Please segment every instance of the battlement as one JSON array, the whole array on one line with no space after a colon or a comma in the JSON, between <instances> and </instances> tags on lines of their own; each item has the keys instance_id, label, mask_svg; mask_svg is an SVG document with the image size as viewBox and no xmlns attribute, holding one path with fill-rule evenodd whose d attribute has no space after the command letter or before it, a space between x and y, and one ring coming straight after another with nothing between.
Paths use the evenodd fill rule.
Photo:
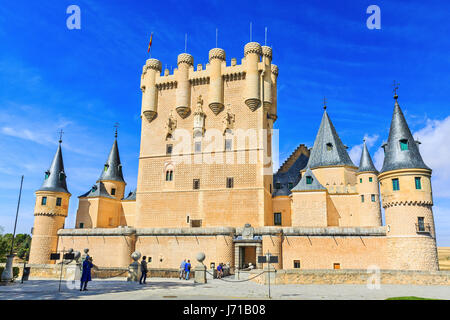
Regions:
<instances>
[{"instance_id":1,"label":"battlement","mask_svg":"<svg viewBox=\"0 0 450 320\"><path fill-rule=\"evenodd\" d=\"M176 111L183 119L191 113L191 92L194 86L203 85L208 85L208 107L217 115L224 110L224 83L231 81L244 81L245 92L244 102L253 112L262 106L267 110L269 118L276 121L276 84L278 73L278 67L272 64L273 49L255 42L250 42L244 46L244 56L241 60L241 64L237 64L237 58L232 58L227 66L225 49L217 48L210 49L208 56L208 63L194 66L194 57L187 53L181 53L177 59L177 68L174 68L172 73L166 68L162 74L162 63L156 59L148 59L144 65L141 80L141 88L143 95L142 113L150 123L157 115L158 98L157 91L162 90L176 90Z\"/></svg>"}]
</instances>

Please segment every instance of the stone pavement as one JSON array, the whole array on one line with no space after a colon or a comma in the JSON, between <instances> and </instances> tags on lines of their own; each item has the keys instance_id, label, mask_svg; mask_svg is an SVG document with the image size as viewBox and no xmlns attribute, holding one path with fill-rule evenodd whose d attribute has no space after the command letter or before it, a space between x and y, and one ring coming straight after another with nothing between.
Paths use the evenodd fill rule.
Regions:
<instances>
[{"instance_id":1,"label":"stone pavement","mask_svg":"<svg viewBox=\"0 0 450 320\"><path fill-rule=\"evenodd\" d=\"M188 281L170 278L149 278L146 285L127 282L124 277L106 280L94 279L88 286L88 292L79 292L79 283L62 282L62 293L58 292L59 280L34 280L26 281L23 285L19 282L5 286L0 286L0 300L33 299L57 299L132 300L184 299L195 300L250 299L259 300L268 298L268 286L249 282L231 283L216 279L210 280L205 285L195 284L192 279ZM299 299L303 300L318 299L336 300L373 299L385 299L390 297L407 296L416 296L428 298L450 299L450 286L424 286L402 285L381 285L380 289L370 290L364 285L271 285L271 295L273 299Z\"/></svg>"}]
</instances>

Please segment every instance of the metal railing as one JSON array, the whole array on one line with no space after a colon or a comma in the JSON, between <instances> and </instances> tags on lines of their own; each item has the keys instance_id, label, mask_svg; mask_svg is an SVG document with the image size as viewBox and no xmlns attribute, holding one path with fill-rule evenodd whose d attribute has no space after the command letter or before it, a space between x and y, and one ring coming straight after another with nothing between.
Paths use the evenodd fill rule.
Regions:
<instances>
[{"instance_id":1,"label":"metal railing","mask_svg":"<svg viewBox=\"0 0 450 320\"><path fill-rule=\"evenodd\" d=\"M419 233L431 233L431 225L428 223L416 223L416 232Z\"/></svg>"}]
</instances>

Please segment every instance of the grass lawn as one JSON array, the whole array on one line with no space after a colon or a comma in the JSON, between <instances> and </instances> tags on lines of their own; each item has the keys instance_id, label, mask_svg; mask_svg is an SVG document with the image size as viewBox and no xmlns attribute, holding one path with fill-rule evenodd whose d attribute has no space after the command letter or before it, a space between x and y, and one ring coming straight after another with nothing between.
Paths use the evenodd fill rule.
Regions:
<instances>
[{"instance_id":1,"label":"grass lawn","mask_svg":"<svg viewBox=\"0 0 450 320\"><path fill-rule=\"evenodd\" d=\"M387 300L439 300L441 299L437 299L425 298L413 296L406 296L404 297L395 297L385 299Z\"/></svg>"}]
</instances>

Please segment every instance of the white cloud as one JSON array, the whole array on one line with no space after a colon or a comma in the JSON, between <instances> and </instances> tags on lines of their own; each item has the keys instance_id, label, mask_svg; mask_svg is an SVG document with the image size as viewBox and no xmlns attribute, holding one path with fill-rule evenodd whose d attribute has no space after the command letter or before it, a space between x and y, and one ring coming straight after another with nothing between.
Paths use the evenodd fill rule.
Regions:
<instances>
[{"instance_id":1,"label":"white cloud","mask_svg":"<svg viewBox=\"0 0 450 320\"><path fill-rule=\"evenodd\" d=\"M442 120L427 120L427 125L423 128L413 134L414 138L418 138L421 143L420 148L420 152L425 162L433 171L432 181L433 185L433 192L436 197L450 198L450 189L448 185L450 181L450 148L448 145L448 140L450 136L450 116Z\"/></svg>"},{"instance_id":2,"label":"white cloud","mask_svg":"<svg viewBox=\"0 0 450 320\"><path fill-rule=\"evenodd\" d=\"M363 144L362 142L361 144L353 146L349 151L349 155L355 165L359 165L360 160L362 152ZM366 144L368 148L371 148L379 138L379 135L376 134L372 135L365 134L364 139L366 140Z\"/></svg>"}]
</instances>

